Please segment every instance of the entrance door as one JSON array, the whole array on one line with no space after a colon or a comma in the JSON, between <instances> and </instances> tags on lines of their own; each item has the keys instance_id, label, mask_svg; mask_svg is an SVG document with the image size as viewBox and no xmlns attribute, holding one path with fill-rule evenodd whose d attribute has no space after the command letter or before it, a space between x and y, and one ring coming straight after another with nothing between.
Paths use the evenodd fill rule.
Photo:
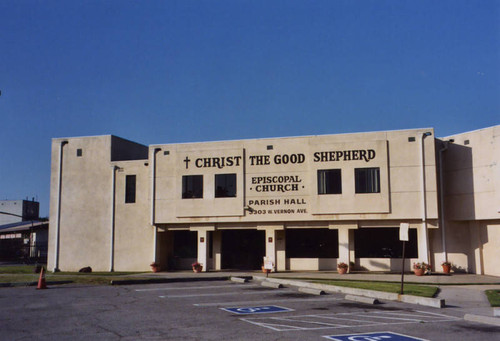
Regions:
<instances>
[{"instance_id":1,"label":"entrance door","mask_svg":"<svg viewBox=\"0 0 500 341\"><path fill-rule=\"evenodd\" d=\"M221 252L222 254L221 265L223 269L252 270L257 270L261 268L265 254L265 231L253 230L222 230L222 239Z\"/></svg>"}]
</instances>

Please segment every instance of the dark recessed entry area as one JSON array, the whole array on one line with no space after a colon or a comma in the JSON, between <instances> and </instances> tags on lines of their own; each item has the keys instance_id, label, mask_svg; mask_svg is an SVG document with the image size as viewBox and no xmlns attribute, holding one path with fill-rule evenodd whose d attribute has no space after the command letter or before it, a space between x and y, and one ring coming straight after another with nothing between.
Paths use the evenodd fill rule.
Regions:
<instances>
[{"instance_id":1,"label":"dark recessed entry area","mask_svg":"<svg viewBox=\"0 0 500 341\"><path fill-rule=\"evenodd\" d=\"M253 270L261 269L263 262L263 258L265 255L265 231L251 230L222 230L222 254L221 265L222 269Z\"/></svg>"}]
</instances>

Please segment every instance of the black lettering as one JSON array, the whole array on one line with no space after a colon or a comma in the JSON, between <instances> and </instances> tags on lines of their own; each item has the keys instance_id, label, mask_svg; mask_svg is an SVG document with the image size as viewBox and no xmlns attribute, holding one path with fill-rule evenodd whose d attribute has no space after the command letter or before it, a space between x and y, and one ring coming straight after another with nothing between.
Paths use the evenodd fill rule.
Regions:
<instances>
[{"instance_id":1,"label":"black lettering","mask_svg":"<svg viewBox=\"0 0 500 341\"><path fill-rule=\"evenodd\" d=\"M353 160L359 160L359 150L353 150L352 152L352 156Z\"/></svg>"},{"instance_id":2,"label":"black lettering","mask_svg":"<svg viewBox=\"0 0 500 341\"><path fill-rule=\"evenodd\" d=\"M319 162L320 160L320 154L322 153L318 152L316 152L312 155L314 155L314 162Z\"/></svg>"},{"instance_id":3,"label":"black lettering","mask_svg":"<svg viewBox=\"0 0 500 341\"><path fill-rule=\"evenodd\" d=\"M367 163L368 161L366 157L366 150L361 150L359 151L360 153L360 160L365 160Z\"/></svg>"}]
</instances>

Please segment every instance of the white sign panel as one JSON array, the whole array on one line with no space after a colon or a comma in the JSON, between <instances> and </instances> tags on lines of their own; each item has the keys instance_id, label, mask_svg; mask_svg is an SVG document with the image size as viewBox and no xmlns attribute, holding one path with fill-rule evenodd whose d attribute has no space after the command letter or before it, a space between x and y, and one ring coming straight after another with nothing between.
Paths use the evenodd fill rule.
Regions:
<instances>
[{"instance_id":1,"label":"white sign panel","mask_svg":"<svg viewBox=\"0 0 500 341\"><path fill-rule=\"evenodd\" d=\"M409 223L401 223L399 233L400 231L399 237L401 241L409 241Z\"/></svg>"}]
</instances>

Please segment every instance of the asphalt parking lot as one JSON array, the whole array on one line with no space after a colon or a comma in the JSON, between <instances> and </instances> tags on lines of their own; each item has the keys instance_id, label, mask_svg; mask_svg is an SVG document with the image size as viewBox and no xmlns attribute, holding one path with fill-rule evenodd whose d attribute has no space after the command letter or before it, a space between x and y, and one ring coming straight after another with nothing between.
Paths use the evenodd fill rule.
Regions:
<instances>
[{"instance_id":1,"label":"asphalt parking lot","mask_svg":"<svg viewBox=\"0 0 500 341\"><path fill-rule=\"evenodd\" d=\"M201 281L146 285L110 286L54 286L47 290L37 290L31 287L0 289L0 306L1 340L264 340L423 340L458 340L498 339L500 328L466 321L445 309L430 308L394 302L383 302L377 305L365 304L346 300L344 295L336 294L317 296L299 292L294 288L276 289L262 286L259 282L239 283L228 281ZM365 333L383 333L369 335Z\"/></svg>"}]
</instances>

